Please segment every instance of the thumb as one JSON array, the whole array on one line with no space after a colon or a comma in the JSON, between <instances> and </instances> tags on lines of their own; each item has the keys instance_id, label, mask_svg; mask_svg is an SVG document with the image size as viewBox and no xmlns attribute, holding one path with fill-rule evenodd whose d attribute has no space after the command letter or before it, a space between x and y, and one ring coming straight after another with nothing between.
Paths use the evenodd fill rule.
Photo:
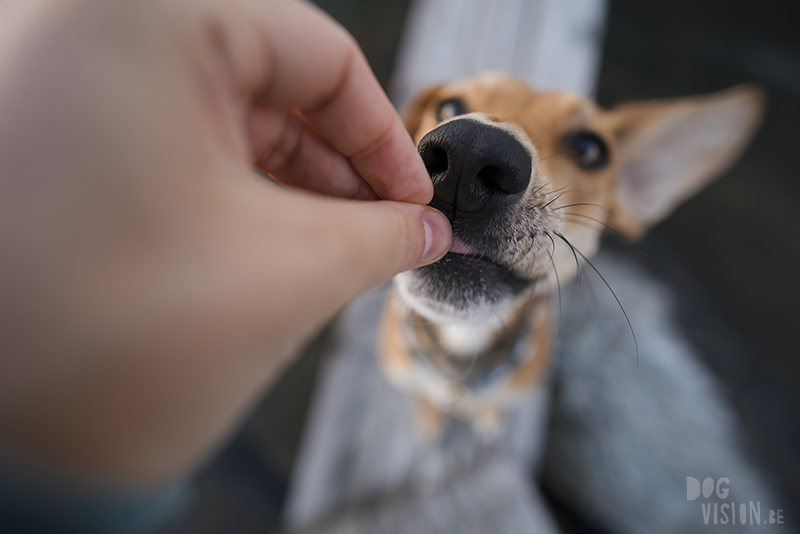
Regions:
<instances>
[{"instance_id":1,"label":"thumb","mask_svg":"<svg viewBox=\"0 0 800 534\"><path fill-rule=\"evenodd\" d=\"M329 237L331 243L337 250L320 257L331 280L337 280L345 294L339 296L346 301L361 292L385 281L400 272L437 261L449 250L452 240L452 231L448 219L439 211L427 206L400 202L384 201L353 201L327 200L329 210L324 210L324 220L318 222L335 235Z\"/></svg>"},{"instance_id":2,"label":"thumb","mask_svg":"<svg viewBox=\"0 0 800 534\"><path fill-rule=\"evenodd\" d=\"M231 282L249 280L240 296L245 300L255 298L263 308L257 315L270 324L258 327L261 334L285 336L312 331L358 294L387 280L399 272L437 261L450 249L452 232L448 219L440 212L427 206L391 201L358 201L273 190L255 200L250 195L247 200L257 212L247 210L246 226L236 225L237 233L227 233L226 246L236 248L235 252L221 257L246 256L248 261L225 261L223 269L230 275L222 277Z\"/></svg>"}]
</instances>

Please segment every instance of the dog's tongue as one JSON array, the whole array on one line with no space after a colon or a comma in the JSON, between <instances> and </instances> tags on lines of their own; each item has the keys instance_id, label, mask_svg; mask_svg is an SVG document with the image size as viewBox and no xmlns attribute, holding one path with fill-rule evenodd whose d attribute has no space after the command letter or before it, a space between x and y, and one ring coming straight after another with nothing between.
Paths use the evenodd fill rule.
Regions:
<instances>
[{"instance_id":1,"label":"dog's tongue","mask_svg":"<svg viewBox=\"0 0 800 534\"><path fill-rule=\"evenodd\" d=\"M459 237L454 236L452 241L452 245L449 251L455 253L470 255L474 255L479 252L473 247L467 244L458 238Z\"/></svg>"}]
</instances>

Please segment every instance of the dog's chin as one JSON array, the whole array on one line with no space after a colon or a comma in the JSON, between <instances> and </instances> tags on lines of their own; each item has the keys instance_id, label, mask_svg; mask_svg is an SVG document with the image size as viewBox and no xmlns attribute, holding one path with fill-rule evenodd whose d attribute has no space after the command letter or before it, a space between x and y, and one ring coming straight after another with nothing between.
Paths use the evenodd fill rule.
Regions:
<instances>
[{"instance_id":1,"label":"dog's chin","mask_svg":"<svg viewBox=\"0 0 800 534\"><path fill-rule=\"evenodd\" d=\"M475 323L482 322L494 317L502 316L512 307L512 303L532 286L534 281L519 277L507 268L487 258L461 254L451 252L435 263L400 274L395 279L400 295L409 306L423 317L438 323Z\"/></svg>"}]
</instances>

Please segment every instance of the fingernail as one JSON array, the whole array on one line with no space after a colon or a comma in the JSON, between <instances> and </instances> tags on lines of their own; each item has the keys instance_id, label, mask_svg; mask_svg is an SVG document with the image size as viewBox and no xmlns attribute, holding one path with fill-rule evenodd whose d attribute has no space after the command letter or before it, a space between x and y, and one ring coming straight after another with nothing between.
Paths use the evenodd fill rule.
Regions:
<instances>
[{"instance_id":1,"label":"fingernail","mask_svg":"<svg viewBox=\"0 0 800 534\"><path fill-rule=\"evenodd\" d=\"M425 248L422 257L419 259L418 264L426 264L434 261L445 254L451 245L452 239L452 230L449 221L441 212L431 209L427 209L422 216L425 232Z\"/></svg>"}]
</instances>

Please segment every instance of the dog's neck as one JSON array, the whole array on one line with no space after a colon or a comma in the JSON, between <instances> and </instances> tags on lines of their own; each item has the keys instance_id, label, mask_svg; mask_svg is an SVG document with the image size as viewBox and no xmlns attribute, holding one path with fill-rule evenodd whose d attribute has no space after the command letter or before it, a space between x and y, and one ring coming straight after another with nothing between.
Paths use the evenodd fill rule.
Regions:
<instances>
[{"instance_id":1,"label":"dog's neck","mask_svg":"<svg viewBox=\"0 0 800 534\"><path fill-rule=\"evenodd\" d=\"M531 350L537 352L541 349L537 333L549 327L548 303L546 298L535 298L507 317L497 318L477 324L439 324L426 319L410 309L398 316L404 323L404 346L417 358L422 358L431 364L446 378L458 381L473 379L486 373L509 358L520 339L527 336Z\"/></svg>"},{"instance_id":2,"label":"dog's neck","mask_svg":"<svg viewBox=\"0 0 800 534\"><path fill-rule=\"evenodd\" d=\"M430 321L414 313L415 322L421 322L427 325L429 330L434 333L438 348L443 352L455 358L471 358L488 350L501 338L509 337L512 323L517 328L517 314L511 314L507 317L499 318L493 318L477 323L438 323Z\"/></svg>"}]
</instances>

